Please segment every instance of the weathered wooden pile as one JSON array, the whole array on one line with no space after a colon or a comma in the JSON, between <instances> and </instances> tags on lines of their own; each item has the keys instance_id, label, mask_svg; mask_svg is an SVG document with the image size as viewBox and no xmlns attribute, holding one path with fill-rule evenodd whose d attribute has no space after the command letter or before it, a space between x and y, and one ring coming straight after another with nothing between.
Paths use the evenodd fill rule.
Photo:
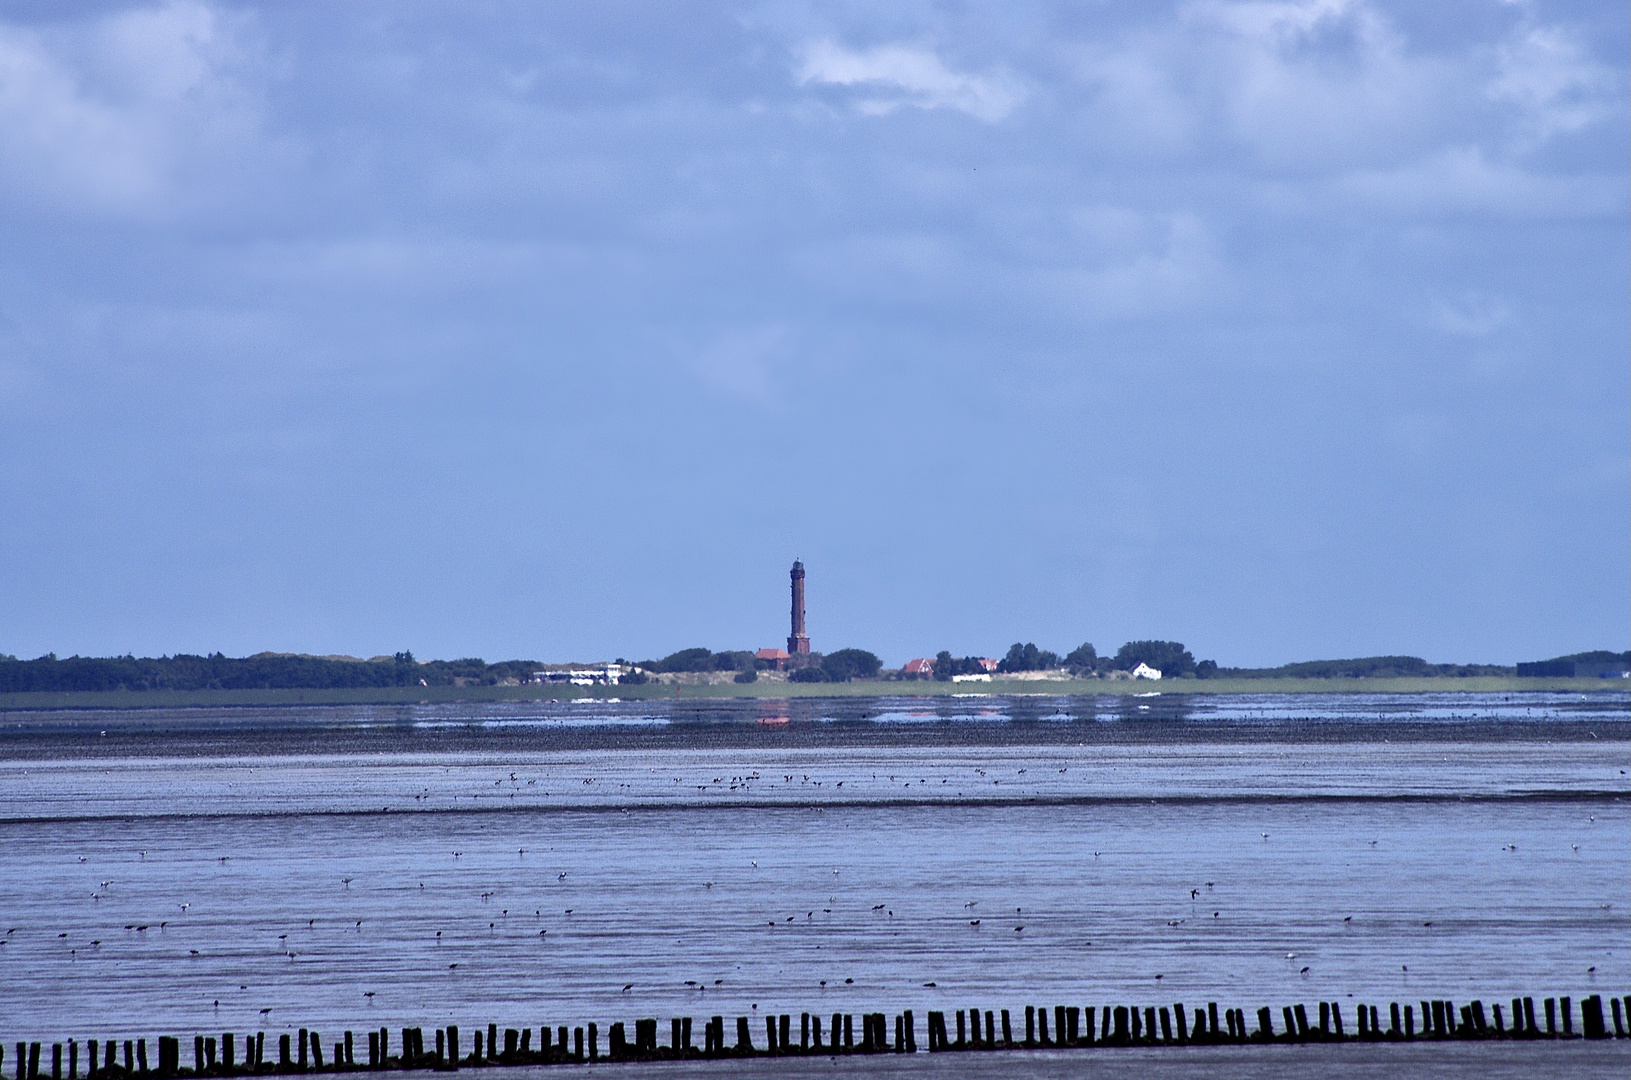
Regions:
<instances>
[{"instance_id":1,"label":"weathered wooden pile","mask_svg":"<svg viewBox=\"0 0 1631 1080\"><path fill-rule=\"evenodd\" d=\"M86 1040L85 1078L219 1076L475 1067L814 1054L830 1055L916 1052L917 1022L911 1009L890 1017L885 1013L861 1014L857 1042L855 1014L834 1013L825 1031L821 1014L801 1013L795 1043L791 1014L764 1015L764 1042L756 1046L749 1017L736 1017L734 1043L727 1044L724 1016L714 1016L704 1024L703 1046L693 1045L691 1017L671 1019L669 1045L659 1046L657 1019L636 1019L631 1043L624 1022L610 1024L605 1055L601 1053L599 1025L536 1029L499 1029L495 1023L471 1033L471 1052L461 1055L461 1031L455 1024L436 1030L429 1048L421 1028L403 1028L394 1047L387 1028L367 1031L364 1063L356 1062L354 1032L345 1031L326 1057L322 1035L308 1029L278 1035L273 1057L266 1054L265 1033L193 1037L191 1067L182 1067L180 1039L159 1035L156 1061L149 1058L147 1039ZM945 1011L926 1013L928 1052L1367 1040L1624 1038L1631 1034L1631 996L1610 999L1613 1031L1609 1031L1600 994L1581 1000L1578 1034L1571 997L1545 998L1538 1015L1533 997L1512 998L1509 1011L1477 1001L1458 1007L1448 1000L1425 1000L1416 1005L1391 1003L1385 1015L1374 1005L1355 1004L1355 1030L1347 1031L1340 1003L1320 1002L1314 1019L1302 1003L1282 1008L1279 1027L1269 1007L1258 1008L1253 1029L1244 1010L1208 1004L1189 1013L1184 1006L1053 1007L1051 1030L1048 1008L1025 1007L1023 1041L1015 1039L1009 1010L957 1010L953 1038ZM51 1044L49 1074L52 1080L80 1080L80 1041ZM41 1042L16 1043L15 1080L41 1080Z\"/></svg>"}]
</instances>

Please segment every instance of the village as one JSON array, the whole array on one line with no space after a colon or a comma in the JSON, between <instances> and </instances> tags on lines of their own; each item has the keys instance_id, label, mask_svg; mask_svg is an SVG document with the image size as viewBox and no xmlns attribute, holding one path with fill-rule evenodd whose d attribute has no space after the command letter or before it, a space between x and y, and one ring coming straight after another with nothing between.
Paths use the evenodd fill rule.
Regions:
<instances>
[{"instance_id":1,"label":"village","mask_svg":"<svg viewBox=\"0 0 1631 1080\"><path fill-rule=\"evenodd\" d=\"M705 648L684 649L660 660L632 663L623 659L587 665L563 665L533 672L532 683L589 686L662 684L679 685L714 685L761 682L847 682L857 679L885 681L933 680L966 683L1061 681L1088 678L1160 681L1164 671L1141 659L1127 667L1108 666L1087 643L1064 658L1030 644L1015 643L1003 659L968 656L954 659L949 652L907 660L899 669L885 669L875 655L861 649L841 649L827 657L813 651L806 624L805 591L806 572L801 560L795 560L790 573L790 631L785 648L775 647L715 653ZM1193 670L1193 661L1179 644L1175 648ZM1175 643L1149 642L1138 645L1170 646Z\"/></svg>"}]
</instances>

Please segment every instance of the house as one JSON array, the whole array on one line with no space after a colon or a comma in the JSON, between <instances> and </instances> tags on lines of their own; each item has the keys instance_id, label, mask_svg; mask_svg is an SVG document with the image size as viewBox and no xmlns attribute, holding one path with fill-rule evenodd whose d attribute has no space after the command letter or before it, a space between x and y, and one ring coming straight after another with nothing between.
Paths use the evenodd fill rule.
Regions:
<instances>
[{"instance_id":1,"label":"house","mask_svg":"<svg viewBox=\"0 0 1631 1080\"><path fill-rule=\"evenodd\" d=\"M624 666L616 663L609 663L583 669L551 670L533 672L533 683L550 684L567 684L577 686L618 685L624 672Z\"/></svg>"},{"instance_id":2,"label":"house","mask_svg":"<svg viewBox=\"0 0 1631 1080\"><path fill-rule=\"evenodd\" d=\"M1131 672L1132 678L1137 679L1160 680L1162 677L1162 671L1149 667L1146 663L1141 663Z\"/></svg>"},{"instance_id":3,"label":"house","mask_svg":"<svg viewBox=\"0 0 1631 1080\"><path fill-rule=\"evenodd\" d=\"M997 671L999 666L999 660L992 658L978 658L977 662L985 673L993 673Z\"/></svg>"},{"instance_id":4,"label":"house","mask_svg":"<svg viewBox=\"0 0 1631 1080\"><path fill-rule=\"evenodd\" d=\"M762 648L755 653L755 660L766 662L772 670L785 672L790 655L787 651L777 648Z\"/></svg>"},{"instance_id":5,"label":"house","mask_svg":"<svg viewBox=\"0 0 1631 1080\"><path fill-rule=\"evenodd\" d=\"M915 658L907 661L901 670L904 677L911 678L929 678L933 676L934 660L930 658Z\"/></svg>"}]
</instances>

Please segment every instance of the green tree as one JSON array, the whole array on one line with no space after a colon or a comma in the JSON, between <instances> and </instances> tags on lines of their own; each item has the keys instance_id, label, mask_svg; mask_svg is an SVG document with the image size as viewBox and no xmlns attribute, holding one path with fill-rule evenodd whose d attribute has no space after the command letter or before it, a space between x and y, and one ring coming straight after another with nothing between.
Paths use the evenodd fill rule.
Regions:
<instances>
[{"instance_id":1,"label":"green tree","mask_svg":"<svg viewBox=\"0 0 1631 1080\"><path fill-rule=\"evenodd\" d=\"M1097 671L1099 660L1095 648L1091 643L1083 643L1064 657L1063 664L1076 674Z\"/></svg>"},{"instance_id":2,"label":"green tree","mask_svg":"<svg viewBox=\"0 0 1631 1080\"><path fill-rule=\"evenodd\" d=\"M1034 643L1023 644L1016 642L1010 648L1004 659L999 664L999 670L1003 672L1015 672L1052 669L1059 666L1061 661L1058 655L1050 651L1038 649Z\"/></svg>"},{"instance_id":3,"label":"green tree","mask_svg":"<svg viewBox=\"0 0 1631 1080\"><path fill-rule=\"evenodd\" d=\"M1115 669L1130 671L1142 663L1161 672L1166 677L1178 677L1195 672L1195 662L1191 653L1179 642L1146 640L1125 643L1118 651L1113 662Z\"/></svg>"},{"instance_id":4,"label":"green tree","mask_svg":"<svg viewBox=\"0 0 1631 1080\"><path fill-rule=\"evenodd\" d=\"M822 658L821 666L828 680L834 682L847 682L854 678L875 678L881 667L881 660L869 651L852 648L845 648L827 654Z\"/></svg>"}]
</instances>

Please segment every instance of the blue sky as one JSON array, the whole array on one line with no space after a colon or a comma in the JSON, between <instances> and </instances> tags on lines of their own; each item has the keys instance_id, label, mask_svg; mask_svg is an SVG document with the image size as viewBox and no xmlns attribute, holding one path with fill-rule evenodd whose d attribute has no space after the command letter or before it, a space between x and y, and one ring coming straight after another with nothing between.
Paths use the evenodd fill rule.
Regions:
<instances>
[{"instance_id":1,"label":"blue sky","mask_svg":"<svg viewBox=\"0 0 1631 1080\"><path fill-rule=\"evenodd\" d=\"M1443 661L1510 661L1631 643L1631 248L1625 3L1183 2L1179 3L243 4L179 1L153 4L0 3L0 653L294 652L580 659L778 644L786 633L787 568L807 563L815 647L867 646L892 663L937 650L997 654L1016 638L1059 650L1161 636L1228 665L1397 652Z\"/></svg>"}]
</instances>

